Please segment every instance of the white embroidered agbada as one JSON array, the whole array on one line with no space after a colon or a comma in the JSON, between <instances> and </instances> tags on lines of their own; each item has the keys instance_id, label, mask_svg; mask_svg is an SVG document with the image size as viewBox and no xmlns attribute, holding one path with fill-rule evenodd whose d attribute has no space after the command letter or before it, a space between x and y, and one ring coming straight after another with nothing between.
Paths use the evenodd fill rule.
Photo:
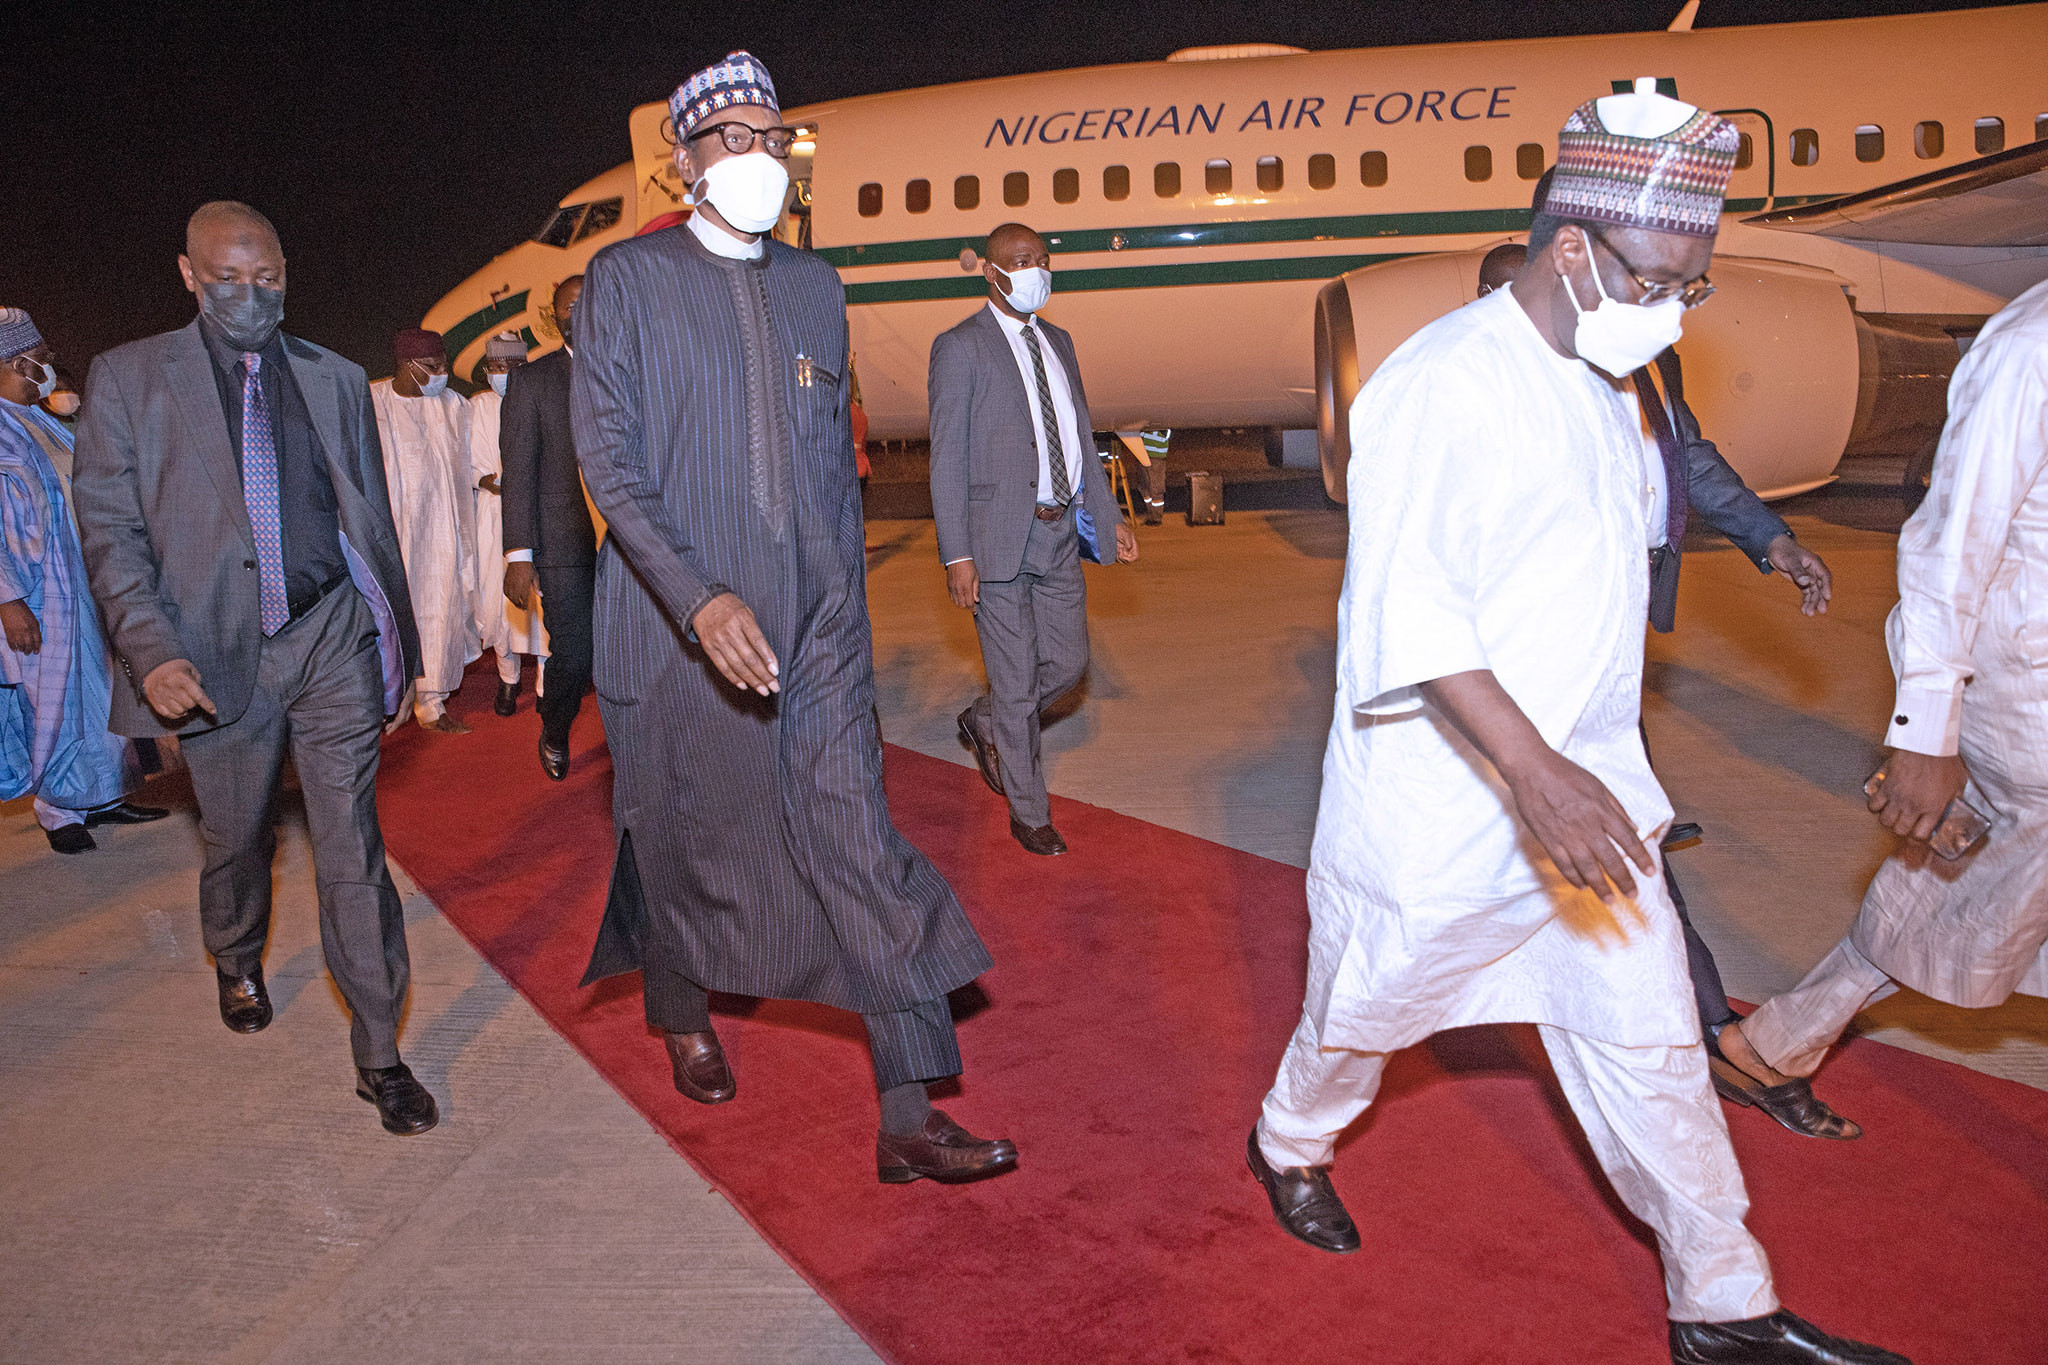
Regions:
<instances>
[{"instance_id":1,"label":"white embroidered agbada","mask_svg":"<svg viewBox=\"0 0 2048 1365\"><path fill-rule=\"evenodd\" d=\"M503 397L487 386L471 397L469 445L471 484L475 497L477 588L477 618L481 644L502 656L510 654L546 657L549 653L539 598L531 610L515 607L503 594L505 572L502 496L481 487L480 480L501 477L500 426Z\"/></svg>"},{"instance_id":2,"label":"white embroidered agbada","mask_svg":"<svg viewBox=\"0 0 2048 1365\"><path fill-rule=\"evenodd\" d=\"M1538 1022L1629 1048L1696 1044L1700 1039L1675 912L1659 876L1640 878L1635 901L1641 924L1567 884L1521 822L1493 766L1422 699L1418 684L1468 670L1490 669L1551 745L1606 783L1651 849L1672 815L1637 734L1647 593L1645 455L1633 398L1583 363L1552 351L1507 289L1427 326L1382 364L1351 409L1350 539L1339 621L1338 688L1308 882L1312 926L1306 1011L1327 1047L1386 1053L1448 1028L1487 1022Z\"/></svg>"},{"instance_id":3,"label":"white embroidered agbada","mask_svg":"<svg viewBox=\"0 0 2048 1365\"><path fill-rule=\"evenodd\" d=\"M458 689L464 668L481 653L476 617L477 549L469 443L470 410L464 398L447 392L435 397L408 397L396 393L389 379L371 385L391 504L421 643L420 693L445 695Z\"/></svg>"}]
</instances>

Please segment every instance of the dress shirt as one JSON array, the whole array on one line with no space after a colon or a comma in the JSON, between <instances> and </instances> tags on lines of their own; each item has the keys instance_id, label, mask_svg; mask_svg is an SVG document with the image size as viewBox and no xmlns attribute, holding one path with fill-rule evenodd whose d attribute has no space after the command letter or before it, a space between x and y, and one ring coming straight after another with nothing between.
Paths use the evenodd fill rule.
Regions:
<instances>
[{"instance_id":1,"label":"dress shirt","mask_svg":"<svg viewBox=\"0 0 2048 1365\"><path fill-rule=\"evenodd\" d=\"M1081 432L1069 378L1044 329L1036 331L1052 395L1059 437L1067 467L1069 486L1077 499L1082 492L1083 453L1092 454L1093 432ZM991 302L986 306L1005 332L1022 378L1037 447L1039 470L1037 502L1046 507L1054 504L1049 461L1049 449L1038 397L1036 369L1022 333L1026 323L1001 311Z\"/></svg>"},{"instance_id":2,"label":"dress shirt","mask_svg":"<svg viewBox=\"0 0 2048 1365\"><path fill-rule=\"evenodd\" d=\"M288 607L294 619L318 602L323 592L348 574L347 564L340 547L340 521L336 496L307 405L295 382L280 331L260 350L259 389L269 410L278 463L280 521ZM201 316L199 328L210 355L238 472L242 465L243 353Z\"/></svg>"},{"instance_id":3,"label":"dress shirt","mask_svg":"<svg viewBox=\"0 0 2048 1365\"><path fill-rule=\"evenodd\" d=\"M765 249L762 239L758 236L750 242L739 239L698 212L693 212L686 221L688 228L703 246L714 254L728 259L749 260L760 258Z\"/></svg>"}]
</instances>

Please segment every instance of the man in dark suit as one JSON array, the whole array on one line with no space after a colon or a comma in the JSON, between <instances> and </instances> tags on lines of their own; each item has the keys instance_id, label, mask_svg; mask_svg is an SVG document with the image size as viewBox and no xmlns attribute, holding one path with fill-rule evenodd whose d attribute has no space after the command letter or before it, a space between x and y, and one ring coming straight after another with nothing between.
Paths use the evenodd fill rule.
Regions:
<instances>
[{"instance_id":1,"label":"man in dark suit","mask_svg":"<svg viewBox=\"0 0 2048 1365\"><path fill-rule=\"evenodd\" d=\"M553 309L565 346L513 371L508 380L500 436L505 557L505 596L518 607L529 610L536 588L541 598L551 651L537 708L541 720L540 761L549 778L562 781L569 769L569 733L591 679L596 535L577 465L570 415L574 307L584 284L580 273L560 282L553 294Z\"/></svg>"},{"instance_id":2,"label":"man in dark suit","mask_svg":"<svg viewBox=\"0 0 2048 1365\"><path fill-rule=\"evenodd\" d=\"M1093 428L1070 335L1035 315L1050 294L1050 256L1042 236L1013 222L994 229L984 247L988 304L935 340L929 361L930 479L939 546L954 604L973 610L990 688L959 714L958 723L990 787L1009 801L1012 834L1030 853L1063 854L1067 845L1051 823L1040 750L1042 712L1079 683L1087 668L1089 651L1078 524L1085 509L1104 549L1113 530L1116 562L1134 561L1139 551L1094 451Z\"/></svg>"},{"instance_id":3,"label":"man in dark suit","mask_svg":"<svg viewBox=\"0 0 2048 1365\"><path fill-rule=\"evenodd\" d=\"M201 311L189 326L112 349L93 363L77 444L74 488L90 582L126 681L116 679L110 728L131 737L178 733L199 804L206 855L199 888L203 938L218 967L221 1018L235 1032L258 1032L272 1017L260 963L269 927L276 796L287 753L299 777L311 833L324 956L349 1010L358 1090L394 1134L422 1133L437 1121L436 1103L399 1058L396 1038L410 976L406 934L377 819L375 787L383 722L409 713L408 680L418 672L419 651L365 375L358 365L281 331L286 263L274 228L248 205L216 201L194 212L178 266Z\"/></svg>"}]
</instances>

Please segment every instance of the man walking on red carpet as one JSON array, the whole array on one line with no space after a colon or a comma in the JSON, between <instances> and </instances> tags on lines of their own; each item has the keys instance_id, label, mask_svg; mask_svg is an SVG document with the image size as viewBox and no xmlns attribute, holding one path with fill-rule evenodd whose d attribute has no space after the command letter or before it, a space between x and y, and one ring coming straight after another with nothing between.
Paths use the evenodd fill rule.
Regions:
<instances>
[{"instance_id":1,"label":"man walking on red carpet","mask_svg":"<svg viewBox=\"0 0 2048 1365\"><path fill-rule=\"evenodd\" d=\"M1638 85L1580 106L1561 131L1554 183L1515 281L1421 330L1383 363L1352 406L1351 537L1340 609L1339 686L1308 883L1312 927L1305 1007L1246 1151L1283 1229L1324 1251L1356 1251L1361 1239L1329 1180L1336 1138L1373 1102L1389 1054L1445 1029L1487 1022L1535 1022L1588 1142L1624 1204L1655 1231L1664 1263L1673 1361L1897 1365L1896 1354L1830 1336L1780 1308L1764 1252L1744 1226L1748 1197L1708 1075L1676 912L1657 870L1656 848L1672 814L1638 738L1652 502L1635 410L1620 381L1678 339L1684 309L1701 300L1738 139L1732 124Z\"/></svg>"},{"instance_id":2,"label":"man walking on red carpet","mask_svg":"<svg viewBox=\"0 0 2048 1365\"><path fill-rule=\"evenodd\" d=\"M877 1173L884 1182L975 1179L1014 1167L1014 1145L977 1139L928 1103L926 1082L959 1074L961 1062L946 995L990 966L988 953L943 878L891 824L883 791L860 499L849 450L845 291L830 265L768 236L784 210L795 130L782 124L768 72L740 51L686 81L670 99L678 169L699 206L687 223L610 246L592 258L576 311L571 406L575 446L592 499L611 528L597 563L595 679L615 772L614 814L619 843L609 904L588 978L640 967L648 1021L664 1035L678 1092L707 1105L731 1101L737 1088L708 1015L707 990L814 1002L860 1012L868 1032L881 1111Z\"/></svg>"}]
</instances>

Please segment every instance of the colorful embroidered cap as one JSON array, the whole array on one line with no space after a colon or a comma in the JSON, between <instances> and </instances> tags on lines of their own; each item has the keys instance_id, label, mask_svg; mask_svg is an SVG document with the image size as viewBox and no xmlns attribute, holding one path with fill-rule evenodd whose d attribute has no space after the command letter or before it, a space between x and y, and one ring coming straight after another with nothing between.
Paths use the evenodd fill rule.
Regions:
<instances>
[{"instance_id":1,"label":"colorful embroidered cap","mask_svg":"<svg viewBox=\"0 0 2048 1365\"><path fill-rule=\"evenodd\" d=\"M26 311L16 307L0 307L0 359L10 359L40 346L44 339Z\"/></svg>"},{"instance_id":2,"label":"colorful embroidered cap","mask_svg":"<svg viewBox=\"0 0 2048 1365\"><path fill-rule=\"evenodd\" d=\"M690 77L670 96L669 106L678 144L688 139L695 129L715 114L739 105L756 105L780 112L774 86L766 69L749 52L737 51Z\"/></svg>"},{"instance_id":3,"label":"colorful embroidered cap","mask_svg":"<svg viewBox=\"0 0 2048 1365\"><path fill-rule=\"evenodd\" d=\"M1740 135L1728 120L1655 92L1655 78L1640 78L1633 93L1612 95L1589 101L1574 111L1560 133L1555 171L1543 208L1555 216L1699 237L1716 235L1726 190L1736 162Z\"/></svg>"}]
</instances>

